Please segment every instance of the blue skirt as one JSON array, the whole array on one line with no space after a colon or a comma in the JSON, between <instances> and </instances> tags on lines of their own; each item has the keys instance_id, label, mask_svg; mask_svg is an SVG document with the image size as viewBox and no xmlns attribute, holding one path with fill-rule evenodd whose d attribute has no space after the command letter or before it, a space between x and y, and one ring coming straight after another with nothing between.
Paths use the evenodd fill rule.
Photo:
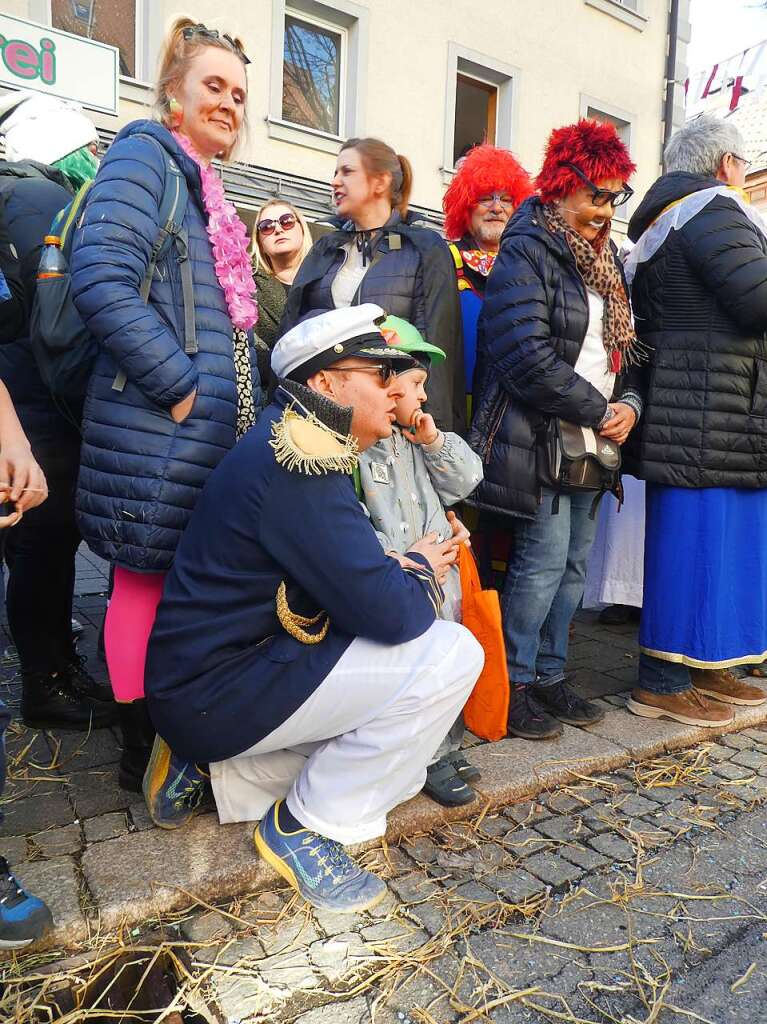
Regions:
<instances>
[{"instance_id":1,"label":"blue skirt","mask_svg":"<svg viewBox=\"0 0 767 1024\"><path fill-rule=\"evenodd\" d=\"M648 484L646 492L644 599L639 639L642 652L662 659L701 668L721 668L767 660L767 490L674 488Z\"/></svg>"}]
</instances>

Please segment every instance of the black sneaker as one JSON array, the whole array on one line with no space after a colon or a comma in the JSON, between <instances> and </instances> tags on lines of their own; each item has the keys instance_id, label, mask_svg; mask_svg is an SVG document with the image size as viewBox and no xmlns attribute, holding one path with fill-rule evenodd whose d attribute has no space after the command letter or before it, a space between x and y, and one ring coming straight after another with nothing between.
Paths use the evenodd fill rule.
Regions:
<instances>
[{"instance_id":1,"label":"black sneaker","mask_svg":"<svg viewBox=\"0 0 767 1024\"><path fill-rule=\"evenodd\" d=\"M6 860L0 856L0 949L16 949L25 947L44 935L52 927L52 917L49 909L43 901L25 892L13 875Z\"/></svg>"},{"instance_id":2,"label":"black sneaker","mask_svg":"<svg viewBox=\"0 0 767 1024\"><path fill-rule=\"evenodd\" d=\"M573 726L589 726L600 722L604 717L604 712L592 703L579 697L569 686L568 682L573 679L573 674L562 677L559 681L544 685L537 683L534 687L536 701L547 713L560 721Z\"/></svg>"},{"instance_id":3,"label":"black sneaker","mask_svg":"<svg viewBox=\"0 0 767 1024\"><path fill-rule=\"evenodd\" d=\"M458 750L447 754L445 759L452 764L460 778L469 783L477 782L481 780L481 772L477 767L466 760L462 750Z\"/></svg>"},{"instance_id":4,"label":"black sneaker","mask_svg":"<svg viewBox=\"0 0 767 1024\"><path fill-rule=\"evenodd\" d=\"M531 740L541 740L559 737L563 731L562 726L558 720L551 716L537 700L538 690L531 685L512 684L512 688L508 719L508 731L510 735Z\"/></svg>"},{"instance_id":5,"label":"black sneaker","mask_svg":"<svg viewBox=\"0 0 767 1024\"><path fill-rule=\"evenodd\" d=\"M426 780L422 791L441 805L450 807L466 805L476 799L476 794L460 776L451 762L445 759L440 759L427 767Z\"/></svg>"},{"instance_id":6,"label":"black sneaker","mask_svg":"<svg viewBox=\"0 0 767 1024\"><path fill-rule=\"evenodd\" d=\"M68 677L62 673L55 675L22 673L22 716L25 726L38 729L65 729L77 731L85 731L109 726L116 721L116 705L91 700L72 692Z\"/></svg>"},{"instance_id":7,"label":"black sneaker","mask_svg":"<svg viewBox=\"0 0 767 1024\"><path fill-rule=\"evenodd\" d=\"M112 705L115 703L111 685L98 682L87 669L87 658L74 652L71 659L65 670L70 682L71 688L75 695L100 703Z\"/></svg>"}]
</instances>

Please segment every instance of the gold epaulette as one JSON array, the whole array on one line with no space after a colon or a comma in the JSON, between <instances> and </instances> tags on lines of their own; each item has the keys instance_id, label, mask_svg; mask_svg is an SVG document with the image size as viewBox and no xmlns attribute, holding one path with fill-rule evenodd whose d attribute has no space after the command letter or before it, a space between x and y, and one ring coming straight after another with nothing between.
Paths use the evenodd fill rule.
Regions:
<instances>
[{"instance_id":1,"label":"gold epaulette","mask_svg":"<svg viewBox=\"0 0 767 1024\"><path fill-rule=\"evenodd\" d=\"M303 644L312 645L319 643L325 638L329 629L330 621L325 611L321 611L314 617L301 616L291 610L287 600L286 585L284 579L279 585L276 597L276 608L278 620L289 635ZM308 626L316 626L319 622L325 615L325 621L317 633L311 633L301 627Z\"/></svg>"},{"instance_id":2,"label":"gold epaulette","mask_svg":"<svg viewBox=\"0 0 767 1024\"><path fill-rule=\"evenodd\" d=\"M268 442L275 452L276 461L288 471L296 471L309 475L339 472L351 475L358 463L359 450L355 438L337 433L326 426L312 412L304 416L288 406L279 419L272 423L273 438Z\"/></svg>"}]
</instances>

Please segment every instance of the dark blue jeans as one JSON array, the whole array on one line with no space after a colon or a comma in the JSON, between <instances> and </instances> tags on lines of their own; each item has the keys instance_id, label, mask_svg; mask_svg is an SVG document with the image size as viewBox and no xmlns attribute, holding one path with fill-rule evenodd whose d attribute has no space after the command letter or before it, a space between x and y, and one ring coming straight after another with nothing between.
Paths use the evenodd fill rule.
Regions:
<instances>
[{"instance_id":1,"label":"dark blue jeans","mask_svg":"<svg viewBox=\"0 0 767 1024\"><path fill-rule=\"evenodd\" d=\"M639 663L639 687L648 691L659 694L669 694L682 692L691 688L692 684L689 669L685 665L656 658L647 654L640 652Z\"/></svg>"},{"instance_id":2,"label":"dark blue jeans","mask_svg":"<svg viewBox=\"0 0 767 1024\"><path fill-rule=\"evenodd\" d=\"M597 518L590 517L595 495L588 492L559 495L559 512L552 515L553 491L544 490L542 504L534 520L513 520L513 543L501 600L509 677L513 683L523 684L550 681L563 673L567 658L570 623L583 595L587 561L596 534Z\"/></svg>"}]
</instances>

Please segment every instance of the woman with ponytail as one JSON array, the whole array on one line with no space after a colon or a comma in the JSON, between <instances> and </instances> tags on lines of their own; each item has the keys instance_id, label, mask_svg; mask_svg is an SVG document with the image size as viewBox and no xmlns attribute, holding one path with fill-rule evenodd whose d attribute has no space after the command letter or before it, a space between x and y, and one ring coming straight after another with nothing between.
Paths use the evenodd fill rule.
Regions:
<instances>
[{"instance_id":1,"label":"woman with ponytail","mask_svg":"<svg viewBox=\"0 0 767 1024\"><path fill-rule=\"evenodd\" d=\"M105 621L105 648L111 683L121 710L124 749L120 767L120 785L140 792L154 736L143 701L146 650L166 572L208 474L255 420L254 398L260 391L251 331L257 315L246 228L229 202L212 160L231 157L244 126L247 94L246 57L238 40L186 18L176 19L165 44L157 87L157 120L134 121L121 130L103 160L75 236L71 270L73 299L99 350L85 405L77 508L80 530L91 548L114 565L114 586ZM174 827L190 816L202 794L204 777L194 765L178 764L160 739L144 786L153 820L164 827ZM181 227L153 265L167 220Z\"/></svg>"},{"instance_id":2,"label":"woman with ponytail","mask_svg":"<svg viewBox=\"0 0 767 1024\"><path fill-rule=\"evenodd\" d=\"M445 350L449 358L434 370L430 385L430 411L441 428L461 432L465 427L465 391L463 371L461 314L455 284L452 257L439 234L424 224L408 209L413 180L411 163L379 139L353 137L341 147L332 186L337 216L331 220L331 229L313 245L293 283L280 329L282 335L309 312L371 302L414 324L426 340Z\"/></svg>"}]
</instances>

